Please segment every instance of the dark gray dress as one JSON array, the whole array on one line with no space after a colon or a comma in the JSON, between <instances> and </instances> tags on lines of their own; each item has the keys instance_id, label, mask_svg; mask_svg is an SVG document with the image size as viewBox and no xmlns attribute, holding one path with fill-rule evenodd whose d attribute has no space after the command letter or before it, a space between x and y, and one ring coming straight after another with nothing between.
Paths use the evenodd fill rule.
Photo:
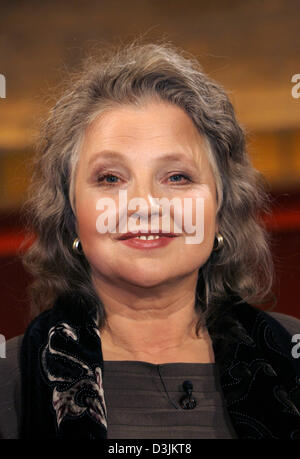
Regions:
<instances>
[{"instance_id":1,"label":"dark gray dress","mask_svg":"<svg viewBox=\"0 0 300 459\"><path fill-rule=\"evenodd\" d=\"M168 363L159 365L138 361L104 361L103 385L107 410L108 421L107 430L108 439L152 439L237 438L228 417L219 383L217 364L188 363ZM0 438L19 438L20 400L20 384L19 353L23 335L10 339L6 344L6 358L0 358ZM183 380L190 380L193 384L193 395L197 401L196 407L191 410L182 410L178 402L184 393L182 386ZM271 313L292 335L300 333L300 320L280 313Z\"/></svg>"}]
</instances>

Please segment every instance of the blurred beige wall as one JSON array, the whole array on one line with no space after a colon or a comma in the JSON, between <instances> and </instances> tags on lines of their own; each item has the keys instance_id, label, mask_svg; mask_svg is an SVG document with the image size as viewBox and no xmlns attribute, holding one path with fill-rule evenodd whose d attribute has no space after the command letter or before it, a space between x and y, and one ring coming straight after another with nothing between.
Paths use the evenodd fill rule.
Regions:
<instances>
[{"instance_id":1,"label":"blurred beige wall","mask_svg":"<svg viewBox=\"0 0 300 459\"><path fill-rule=\"evenodd\" d=\"M292 76L300 73L300 42L299 38L300 2L291 0L254 0L250 2L231 0L208 1L190 0L130 0L88 1L29 0L25 2L0 0L0 73L6 77L6 98L0 98L0 210L18 207L24 200L30 172L27 166L32 152L39 121L55 101L57 90L68 70L76 68L82 57L108 43L121 44L143 35L146 41L166 39L196 56L207 73L226 88L235 107L239 119L249 134L249 149L254 165L262 171L273 187L286 189L300 187L300 100L292 97Z\"/></svg>"}]
</instances>

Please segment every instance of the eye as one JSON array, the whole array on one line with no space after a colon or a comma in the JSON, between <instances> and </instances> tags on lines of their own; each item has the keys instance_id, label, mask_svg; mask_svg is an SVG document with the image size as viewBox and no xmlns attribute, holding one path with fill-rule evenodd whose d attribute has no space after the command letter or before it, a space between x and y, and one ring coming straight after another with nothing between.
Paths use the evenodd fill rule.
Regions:
<instances>
[{"instance_id":1,"label":"eye","mask_svg":"<svg viewBox=\"0 0 300 459\"><path fill-rule=\"evenodd\" d=\"M183 174L175 174L169 177L169 178L173 183L182 183L184 184L188 182L191 182L191 180L187 175ZM183 178L184 180L181 179ZM175 179L173 180L170 179Z\"/></svg>"},{"instance_id":2,"label":"eye","mask_svg":"<svg viewBox=\"0 0 300 459\"><path fill-rule=\"evenodd\" d=\"M115 186L118 182L116 181L120 179L116 176L112 174L102 174L104 175L100 175L97 179L97 183L110 186Z\"/></svg>"}]
</instances>

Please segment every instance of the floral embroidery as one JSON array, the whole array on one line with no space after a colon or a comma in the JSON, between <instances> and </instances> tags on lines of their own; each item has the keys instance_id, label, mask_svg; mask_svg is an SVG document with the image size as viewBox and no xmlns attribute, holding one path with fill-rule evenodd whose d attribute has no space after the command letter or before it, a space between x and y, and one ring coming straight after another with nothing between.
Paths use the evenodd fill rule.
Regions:
<instances>
[{"instance_id":1,"label":"floral embroidery","mask_svg":"<svg viewBox=\"0 0 300 459\"><path fill-rule=\"evenodd\" d=\"M63 322L53 327L49 331L47 344L43 349L41 358L42 366L49 383L55 385L52 400L56 415L57 425L59 427L63 419L67 416L75 417L84 415L85 412L93 419L107 428L107 415L102 380L102 373L101 368L97 366L93 369L81 359L65 351L60 351L53 344L54 339L60 337L79 343L79 333L67 323ZM96 326L93 330L100 340L100 335ZM64 371L62 376L60 370L62 361Z\"/></svg>"}]
</instances>

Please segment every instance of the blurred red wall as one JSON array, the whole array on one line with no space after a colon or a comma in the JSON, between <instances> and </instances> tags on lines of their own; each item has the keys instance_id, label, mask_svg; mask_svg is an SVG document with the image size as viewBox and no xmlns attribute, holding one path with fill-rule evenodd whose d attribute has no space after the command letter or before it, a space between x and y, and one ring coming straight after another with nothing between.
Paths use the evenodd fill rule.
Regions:
<instances>
[{"instance_id":1,"label":"blurred red wall","mask_svg":"<svg viewBox=\"0 0 300 459\"><path fill-rule=\"evenodd\" d=\"M280 193L274 194L273 214L267 219L267 225L272 237L271 247L275 265L276 279L273 291L276 295L278 302L274 310L300 318L300 303L297 287L300 277L300 191ZM0 279L1 291L0 314L0 332L8 339L23 333L30 320L28 299L26 293L26 288L31 280L29 274L25 272L20 260L16 255L16 250L22 239L22 228L19 221L19 216L11 214L0 217Z\"/></svg>"}]
</instances>

